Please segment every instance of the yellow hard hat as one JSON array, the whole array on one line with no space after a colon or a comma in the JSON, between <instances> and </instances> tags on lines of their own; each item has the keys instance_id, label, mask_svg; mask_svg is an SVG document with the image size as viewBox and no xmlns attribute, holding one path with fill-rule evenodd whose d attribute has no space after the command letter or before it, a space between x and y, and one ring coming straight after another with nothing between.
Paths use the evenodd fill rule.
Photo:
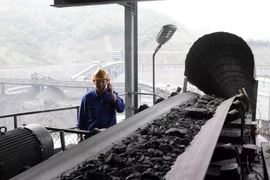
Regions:
<instances>
[{"instance_id":1,"label":"yellow hard hat","mask_svg":"<svg viewBox=\"0 0 270 180\"><path fill-rule=\"evenodd\" d=\"M108 72L104 69L99 69L95 71L93 75L93 80L109 80L109 76Z\"/></svg>"}]
</instances>

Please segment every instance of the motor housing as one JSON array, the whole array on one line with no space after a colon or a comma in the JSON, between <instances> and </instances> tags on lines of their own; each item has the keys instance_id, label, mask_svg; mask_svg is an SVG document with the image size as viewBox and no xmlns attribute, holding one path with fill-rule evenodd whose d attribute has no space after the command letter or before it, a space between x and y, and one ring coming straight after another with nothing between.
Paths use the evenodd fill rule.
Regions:
<instances>
[{"instance_id":1,"label":"motor housing","mask_svg":"<svg viewBox=\"0 0 270 180\"><path fill-rule=\"evenodd\" d=\"M0 179L5 180L13 177L45 160L52 156L54 152L54 147L53 140L49 132L43 126L36 124L32 124L22 127L3 133L1 133L0 138Z\"/></svg>"}]
</instances>

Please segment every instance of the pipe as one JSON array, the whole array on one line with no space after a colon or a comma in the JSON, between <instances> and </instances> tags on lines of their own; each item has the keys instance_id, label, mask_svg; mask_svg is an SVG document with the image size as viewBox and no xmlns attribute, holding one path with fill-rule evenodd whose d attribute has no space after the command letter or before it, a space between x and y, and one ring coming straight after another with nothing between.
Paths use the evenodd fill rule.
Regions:
<instances>
[{"instance_id":1,"label":"pipe","mask_svg":"<svg viewBox=\"0 0 270 180\"><path fill-rule=\"evenodd\" d=\"M158 52L162 45L163 44L159 44L155 50L154 54L153 55L153 106L156 102L156 98L155 85L155 56L157 52Z\"/></svg>"}]
</instances>

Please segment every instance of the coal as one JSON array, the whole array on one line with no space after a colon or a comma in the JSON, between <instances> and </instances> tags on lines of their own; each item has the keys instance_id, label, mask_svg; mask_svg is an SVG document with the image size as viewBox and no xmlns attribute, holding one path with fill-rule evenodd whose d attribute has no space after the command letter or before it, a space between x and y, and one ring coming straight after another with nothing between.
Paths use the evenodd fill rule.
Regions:
<instances>
[{"instance_id":1,"label":"coal","mask_svg":"<svg viewBox=\"0 0 270 180\"><path fill-rule=\"evenodd\" d=\"M68 174L64 173L60 177L60 179L75 179L86 180L90 179L101 180L159 180L163 179L167 172L168 172L178 156L183 153L194 137L209 118L211 118L217 106L224 100L205 95L192 100L172 109L168 114L155 120L144 127L139 129L121 142L120 144L116 144L104 154L100 154L98 158L85 161L80 167ZM196 115L190 115L189 109L192 109Z\"/></svg>"}]
</instances>

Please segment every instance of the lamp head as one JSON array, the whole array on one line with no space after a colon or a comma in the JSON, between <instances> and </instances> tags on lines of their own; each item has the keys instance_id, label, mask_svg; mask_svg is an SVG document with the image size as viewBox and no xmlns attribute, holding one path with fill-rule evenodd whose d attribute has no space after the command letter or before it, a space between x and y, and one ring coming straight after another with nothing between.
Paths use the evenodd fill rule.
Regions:
<instances>
[{"instance_id":1,"label":"lamp head","mask_svg":"<svg viewBox=\"0 0 270 180\"><path fill-rule=\"evenodd\" d=\"M158 44L164 44L169 41L177 29L178 28L174 25L170 24L166 25L164 25L161 30L157 36L156 40Z\"/></svg>"}]
</instances>

